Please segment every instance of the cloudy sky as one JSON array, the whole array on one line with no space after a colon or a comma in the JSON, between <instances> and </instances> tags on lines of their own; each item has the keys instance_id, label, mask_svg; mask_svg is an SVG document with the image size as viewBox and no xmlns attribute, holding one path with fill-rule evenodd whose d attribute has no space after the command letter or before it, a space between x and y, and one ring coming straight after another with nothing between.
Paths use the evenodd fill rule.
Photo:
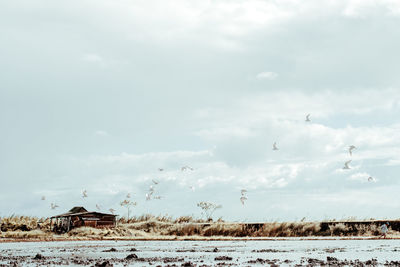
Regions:
<instances>
[{"instance_id":1,"label":"cloudy sky","mask_svg":"<svg viewBox=\"0 0 400 267\"><path fill-rule=\"evenodd\" d=\"M286 0L129 0L45 1L17 0L0 2L0 217L13 214L47 216L63 212L78 204L92 211L98 203L104 212L112 207L123 217L127 213L119 204L129 192L137 203L134 213L168 214L175 217L183 215L202 216L196 204L200 201L210 201L224 206L215 213L215 218L237 221L339 219L354 216L360 218L398 218L400 179L400 27L400 3L395 0L314 0L308 1ZM153 179L159 180L154 195L164 197L160 200L144 200ZM240 189L248 189L247 200L244 207L240 202ZM352 160L349 171L341 169L347 160ZM357 147L351 157L347 150L351 144ZM83 199L80 192L87 189L88 197ZM186 164L195 170L180 171ZM60 206L51 211L50 202ZM280 150L271 150L275 141ZM310 114L311 122L305 122L306 114Z\"/></svg>"}]
</instances>

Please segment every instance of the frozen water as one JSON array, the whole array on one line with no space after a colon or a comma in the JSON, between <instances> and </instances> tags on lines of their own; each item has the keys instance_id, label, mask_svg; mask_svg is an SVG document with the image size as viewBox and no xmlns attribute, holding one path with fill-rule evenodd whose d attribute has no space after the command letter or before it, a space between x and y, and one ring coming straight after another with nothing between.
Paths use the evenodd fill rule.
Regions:
<instances>
[{"instance_id":1,"label":"frozen water","mask_svg":"<svg viewBox=\"0 0 400 267\"><path fill-rule=\"evenodd\" d=\"M140 261L140 266L148 266L152 264L166 265L166 262L179 265L189 261L197 266L204 265L214 265L218 262L225 262L237 265L250 265L249 261L260 259L265 260L275 260L276 264L283 266L306 263L309 258L318 259L326 261L328 256L343 260L357 260L364 261L375 259L382 265L387 261L399 261L400 240L393 240L376 239L372 240L291 240L243 241L76 241L54 242L24 242L0 243L0 264L9 264L13 262L19 262L26 266L37 266L33 257L37 254L44 255L44 262L49 263L73 266L88 264L109 260L115 266L133 265ZM132 253L136 254L140 260L126 261L126 256ZM215 259L220 256L224 256L233 258L220 261ZM116 251L106 252L113 247ZM130 251L133 247L137 251Z\"/></svg>"}]
</instances>

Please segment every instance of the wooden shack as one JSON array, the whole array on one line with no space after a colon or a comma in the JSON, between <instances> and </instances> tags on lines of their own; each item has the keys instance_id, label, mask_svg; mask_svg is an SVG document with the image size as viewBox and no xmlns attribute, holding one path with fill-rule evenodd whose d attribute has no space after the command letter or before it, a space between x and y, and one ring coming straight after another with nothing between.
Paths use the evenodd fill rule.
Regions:
<instances>
[{"instance_id":1,"label":"wooden shack","mask_svg":"<svg viewBox=\"0 0 400 267\"><path fill-rule=\"evenodd\" d=\"M54 231L60 233L67 232L77 227L84 226L99 228L111 228L116 226L116 216L118 215L96 212L92 212L88 211L83 207L75 207L66 213L50 217L50 228Z\"/></svg>"}]
</instances>

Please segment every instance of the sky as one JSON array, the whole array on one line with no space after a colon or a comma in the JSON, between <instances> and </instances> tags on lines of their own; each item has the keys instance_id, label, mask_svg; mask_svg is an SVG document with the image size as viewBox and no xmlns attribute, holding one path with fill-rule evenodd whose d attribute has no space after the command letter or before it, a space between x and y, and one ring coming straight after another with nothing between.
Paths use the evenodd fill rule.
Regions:
<instances>
[{"instance_id":1,"label":"sky","mask_svg":"<svg viewBox=\"0 0 400 267\"><path fill-rule=\"evenodd\" d=\"M127 216L127 210L119 205L129 193L137 205L130 214L144 214L203 217L197 202L208 201L223 206L214 213L214 218L244 222L340 219L398 218L400 182L400 76L397 72L400 68L400 3L396 0L246 0L95 0L45 1L16 0L0 2L0 216L25 215L44 217L62 213L77 205L95 211L97 203L105 213L112 207L121 216ZM151 184L158 199L145 200ZM247 189L245 205L240 203L241 189ZM350 169L343 169L344 163L350 160ZM350 145L356 146L351 156L348 151ZM57 209L50 209L51 202L59 205ZM87 198L82 197L82 190L87 190ZM279 150L271 149L275 141ZM182 171L184 165L194 169ZM311 121L305 122L308 113Z\"/></svg>"}]
</instances>

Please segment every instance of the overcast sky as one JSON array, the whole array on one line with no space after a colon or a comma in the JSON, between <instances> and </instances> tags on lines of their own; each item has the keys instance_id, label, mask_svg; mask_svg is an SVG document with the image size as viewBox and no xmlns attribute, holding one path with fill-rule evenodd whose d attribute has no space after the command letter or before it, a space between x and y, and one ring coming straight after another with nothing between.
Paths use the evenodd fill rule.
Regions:
<instances>
[{"instance_id":1,"label":"overcast sky","mask_svg":"<svg viewBox=\"0 0 400 267\"><path fill-rule=\"evenodd\" d=\"M210 201L224 206L213 217L237 221L339 219L352 216L360 218L398 218L400 182L400 52L400 2L396 0L314 0L308 1L278 0L112 0L72 1L17 0L0 2L0 217L13 214L43 216L55 215L78 205L94 211L98 203L104 212L113 207L121 217L127 213L119 204L129 192L137 203L134 213L168 214L175 217L185 215L202 216L196 204L200 201ZM161 200L144 200L153 179L158 180L153 196L163 196ZM240 203L240 189L248 189L246 205ZM352 160L349 171L342 169L347 160ZM347 149L351 144L357 147L350 156ZM51 211L49 203L56 203L60 207ZM88 198L83 199L80 192L87 189ZM195 170L180 171L186 164ZM275 141L279 150L271 150ZM312 122L304 121L308 113Z\"/></svg>"}]
</instances>

